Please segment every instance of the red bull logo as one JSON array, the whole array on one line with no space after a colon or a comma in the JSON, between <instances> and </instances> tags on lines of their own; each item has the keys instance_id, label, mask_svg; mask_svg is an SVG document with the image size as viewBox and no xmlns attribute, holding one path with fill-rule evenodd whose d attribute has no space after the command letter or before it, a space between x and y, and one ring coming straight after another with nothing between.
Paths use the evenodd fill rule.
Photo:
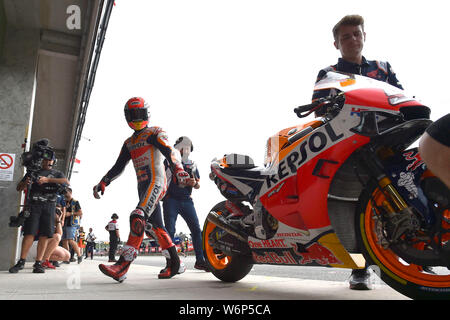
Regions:
<instances>
[{"instance_id":1,"label":"red bull logo","mask_svg":"<svg viewBox=\"0 0 450 320\"><path fill-rule=\"evenodd\" d=\"M299 243L294 243L294 253L300 257L301 257L300 264L304 265L309 264L315 262L321 265L338 264L342 264L342 262L336 258L330 250L316 242L306 247Z\"/></svg>"}]
</instances>

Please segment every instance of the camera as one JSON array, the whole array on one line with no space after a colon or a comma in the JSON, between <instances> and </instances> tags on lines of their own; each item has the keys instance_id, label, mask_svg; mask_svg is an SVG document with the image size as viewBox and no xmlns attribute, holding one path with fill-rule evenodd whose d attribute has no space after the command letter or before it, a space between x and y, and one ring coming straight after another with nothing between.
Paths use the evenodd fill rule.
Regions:
<instances>
[{"instance_id":1,"label":"camera","mask_svg":"<svg viewBox=\"0 0 450 320\"><path fill-rule=\"evenodd\" d=\"M42 139L33 144L31 151L25 152L21 155L21 164L27 168L27 174L29 170L30 171L38 171L40 168L40 162L44 159L55 160L55 154L53 150L49 145L49 139Z\"/></svg>"},{"instance_id":2,"label":"camera","mask_svg":"<svg viewBox=\"0 0 450 320\"><path fill-rule=\"evenodd\" d=\"M33 144L31 151L25 152L21 155L21 165L27 168L26 178L31 177L31 183L37 181L38 177L38 172L41 168L41 162L43 159L54 160L56 159L55 154L53 150L49 145L49 139L41 139ZM28 206L28 202L29 192L27 192L27 197L25 201L24 209L16 216L10 216L9 227L18 227L23 226L24 222L30 215L30 210Z\"/></svg>"},{"instance_id":3,"label":"camera","mask_svg":"<svg viewBox=\"0 0 450 320\"><path fill-rule=\"evenodd\" d=\"M10 216L10 218L9 227L13 227L14 228L18 227L23 226L25 221L30 215L30 213L28 209L24 209L24 210L20 212L18 216Z\"/></svg>"}]
</instances>

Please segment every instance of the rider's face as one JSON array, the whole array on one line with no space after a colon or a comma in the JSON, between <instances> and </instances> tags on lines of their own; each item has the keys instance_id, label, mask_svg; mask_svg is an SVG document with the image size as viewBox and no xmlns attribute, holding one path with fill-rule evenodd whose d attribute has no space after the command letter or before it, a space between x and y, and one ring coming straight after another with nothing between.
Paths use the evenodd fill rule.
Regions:
<instances>
[{"instance_id":1,"label":"rider's face","mask_svg":"<svg viewBox=\"0 0 450 320\"><path fill-rule=\"evenodd\" d=\"M344 25L339 28L337 38L334 43L336 49L340 50L342 57L346 60L352 61L356 59L360 58L363 48L366 35L363 30L361 25L355 26L348 25Z\"/></svg>"}]
</instances>

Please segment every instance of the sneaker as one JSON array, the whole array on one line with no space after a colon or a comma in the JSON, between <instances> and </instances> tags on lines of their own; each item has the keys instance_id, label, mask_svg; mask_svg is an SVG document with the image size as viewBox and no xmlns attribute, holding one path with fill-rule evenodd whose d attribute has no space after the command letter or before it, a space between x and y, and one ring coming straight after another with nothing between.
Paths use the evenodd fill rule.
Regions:
<instances>
[{"instance_id":1,"label":"sneaker","mask_svg":"<svg viewBox=\"0 0 450 320\"><path fill-rule=\"evenodd\" d=\"M60 268L60 265L58 261L50 261L53 265L54 266L58 268L59 266Z\"/></svg>"},{"instance_id":2,"label":"sneaker","mask_svg":"<svg viewBox=\"0 0 450 320\"><path fill-rule=\"evenodd\" d=\"M371 290L372 288L372 284L370 278L370 273L366 270L368 269L354 269L356 270L352 270L352 273L349 280L349 288L353 290Z\"/></svg>"},{"instance_id":3,"label":"sneaker","mask_svg":"<svg viewBox=\"0 0 450 320\"><path fill-rule=\"evenodd\" d=\"M195 269L202 270L208 272L210 272L210 270L208 266L204 260L197 260L194 266Z\"/></svg>"},{"instance_id":4,"label":"sneaker","mask_svg":"<svg viewBox=\"0 0 450 320\"><path fill-rule=\"evenodd\" d=\"M186 267L184 263L185 262L180 261L180 264L179 269L177 273L177 274L181 274L185 272L187 268Z\"/></svg>"},{"instance_id":5,"label":"sneaker","mask_svg":"<svg viewBox=\"0 0 450 320\"><path fill-rule=\"evenodd\" d=\"M21 259L15 264L17 265L15 265L9 269L9 272L12 273L18 273L18 271L23 269L25 264L26 259Z\"/></svg>"},{"instance_id":6,"label":"sneaker","mask_svg":"<svg viewBox=\"0 0 450 320\"><path fill-rule=\"evenodd\" d=\"M33 273L45 273L45 270L43 266L40 261L36 261L34 265L33 266Z\"/></svg>"},{"instance_id":7,"label":"sneaker","mask_svg":"<svg viewBox=\"0 0 450 320\"><path fill-rule=\"evenodd\" d=\"M82 261L82 256L78 256L77 261L77 262L79 265Z\"/></svg>"},{"instance_id":8,"label":"sneaker","mask_svg":"<svg viewBox=\"0 0 450 320\"><path fill-rule=\"evenodd\" d=\"M64 261L61 263L66 264L70 264L70 261Z\"/></svg>"},{"instance_id":9,"label":"sneaker","mask_svg":"<svg viewBox=\"0 0 450 320\"><path fill-rule=\"evenodd\" d=\"M53 264L48 261L50 260L47 260L42 263L42 267L46 269L56 269L56 268Z\"/></svg>"}]
</instances>

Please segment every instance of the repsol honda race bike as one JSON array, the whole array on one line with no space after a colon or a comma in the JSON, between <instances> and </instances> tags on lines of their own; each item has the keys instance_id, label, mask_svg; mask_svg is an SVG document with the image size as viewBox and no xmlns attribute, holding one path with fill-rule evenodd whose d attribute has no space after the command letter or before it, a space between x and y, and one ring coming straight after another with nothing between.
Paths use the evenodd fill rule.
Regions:
<instances>
[{"instance_id":1,"label":"repsol honda race bike","mask_svg":"<svg viewBox=\"0 0 450 320\"><path fill-rule=\"evenodd\" d=\"M370 264L379 269L382 280L400 293L415 299L450 299L450 230L449 189L427 169L416 148L406 149L422 135L431 122L429 108L387 83L360 76L329 72L325 78L316 84L315 90L327 90L330 94L312 103L295 109L297 116L304 117L319 109L325 110L325 115L305 124L285 129L270 138L267 143L264 167L256 167L249 155L229 154L212 162L210 176L226 200L215 205L209 213L203 227L203 244L206 260L214 275L222 281L235 282L246 276L254 264L265 264L303 266L320 266L358 269Z\"/></svg>"}]
</instances>

